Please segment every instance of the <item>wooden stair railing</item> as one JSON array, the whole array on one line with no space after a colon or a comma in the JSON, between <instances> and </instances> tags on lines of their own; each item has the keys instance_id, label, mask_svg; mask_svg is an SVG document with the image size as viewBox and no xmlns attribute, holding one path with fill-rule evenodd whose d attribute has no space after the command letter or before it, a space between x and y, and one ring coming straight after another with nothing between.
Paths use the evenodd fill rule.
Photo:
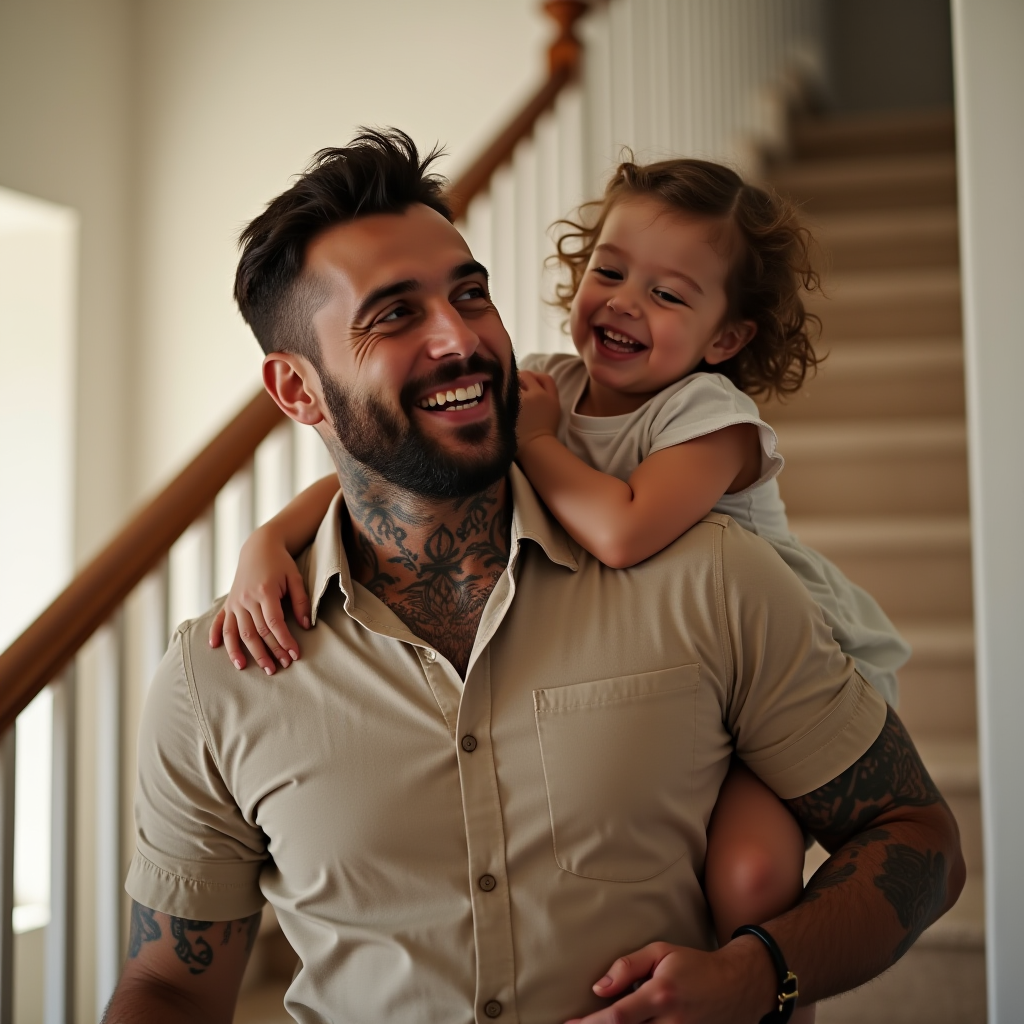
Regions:
<instances>
[{"instance_id":1,"label":"wooden stair railing","mask_svg":"<svg viewBox=\"0 0 1024 1024\"><path fill-rule=\"evenodd\" d=\"M284 417L266 393L261 390L225 428L83 568L47 609L0 656L0 734L12 726L17 716L46 685L56 677L89 638L112 615L136 585L158 564L178 538L212 503L223 486L252 458L258 446ZM454 220L463 217L471 200L487 188L494 173L510 159L518 143L530 135L539 117L552 106L559 93L578 76L582 48L573 28L589 5L581 0L550 0L542 5L558 26L558 34L549 47L549 75L540 88L449 189Z\"/></svg>"}]
</instances>

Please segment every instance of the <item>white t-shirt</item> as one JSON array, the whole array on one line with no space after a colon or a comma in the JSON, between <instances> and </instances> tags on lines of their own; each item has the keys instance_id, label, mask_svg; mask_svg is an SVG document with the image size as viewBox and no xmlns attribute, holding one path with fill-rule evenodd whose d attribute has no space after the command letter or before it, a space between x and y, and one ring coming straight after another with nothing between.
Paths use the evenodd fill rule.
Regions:
<instances>
[{"instance_id":1,"label":"white t-shirt","mask_svg":"<svg viewBox=\"0 0 1024 1024\"><path fill-rule=\"evenodd\" d=\"M596 469L627 481L643 459L656 452L739 423L751 423L758 429L761 446L761 472L758 480L743 490L722 496L713 511L732 516L740 525L769 542L806 585L818 603L840 646L857 661L859 672L895 706L897 694L896 670L908 660L911 651L875 600L824 557L799 542L790 532L776 477L784 465L774 430L761 419L755 402L721 374L696 372L662 390L632 413L606 417L587 416L576 411L589 379L585 366L578 356L563 354L531 354L522 359L521 368L550 374L556 383L562 411L558 438L571 452Z\"/></svg>"}]
</instances>

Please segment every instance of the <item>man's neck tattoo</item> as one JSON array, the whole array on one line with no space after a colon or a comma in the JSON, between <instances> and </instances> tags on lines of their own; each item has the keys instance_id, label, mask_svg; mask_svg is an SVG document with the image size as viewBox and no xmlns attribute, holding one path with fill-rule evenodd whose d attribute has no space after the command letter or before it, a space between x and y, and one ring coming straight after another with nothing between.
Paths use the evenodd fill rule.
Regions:
<instances>
[{"instance_id":1,"label":"man's neck tattoo","mask_svg":"<svg viewBox=\"0 0 1024 1024\"><path fill-rule=\"evenodd\" d=\"M506 481L501 480L484 491L456 502L440 503L419 499L380 480L352 459L340 459L338 467L352 530L349 556L353 577L393 610L411 631L444 654L464 678L483 608L492 589L507 566L510 549L511 510Z\"/></svg>"}]
</instances>

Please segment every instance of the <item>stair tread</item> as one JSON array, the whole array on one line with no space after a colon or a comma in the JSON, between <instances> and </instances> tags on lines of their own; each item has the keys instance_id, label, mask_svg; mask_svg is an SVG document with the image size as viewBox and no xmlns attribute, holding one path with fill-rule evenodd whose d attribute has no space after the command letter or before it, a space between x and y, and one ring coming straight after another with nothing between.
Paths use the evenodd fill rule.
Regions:
<instances>
[{"instance_id":1,"label":"stair tread","mask_svg":"<svg viewBox=\"0 0 1024 1024\"><path fill-rule=\"evenodd\" d=\"M922 736L913 738L922 760L939 789L945 796L964 795L977 796L979 792L980 776L978 757L978 743L976 737L940 737Z\"/></svg>"},{"instance_id":2,"label":"stair tread","mask_svg":"<svg viewBox=\"0 0 1024 1024\"><path fill-rule=\"evenodd\" d=\"M961 278L958 268L935 267L922 269L907 269L903 268L880 271L845 271L827 276L825 284L825 293L812 293L806 296L806 304L827 307L828 302L837 299L863 301L872 297L887 298L918 297L923 294L950 293L960 294Z\"/></svg>"},{"instance_id":3,"label":"stair tread","mask_svg":"<svg viewBox=\"0 0 1024 1024\"><path fill-rule=\"evenodd\" d=\"M828 459L858 456L887 459L943 454L948 455L966 454L966 427L962 417L916 417L912 419L830 420L816 420L805 422L787 422L776 427L783 456L795 459L823 458Z\"/></svg>"},{"instance_id":4,"label":"stair tread","mask_svg":"<svg viewBox=\"0 0 1024 1024\"><path fill-rule=\"evenodd\" d=\"M938 662L943 665L953 661L973 663L975 650L974 628L971 620L957 620L951 621L930 620L901 622L897 623L899 630L913 649L913 658L916 663Z\"/></svg>"},{"instance_id":5,"label":"stair tread","mask_svg":"<svg viewBox=\"0 0 1024 1024\"><path fill-rule=\"evenodd\" d=\"M800 118L793 126L791 132L794 148L798 151L802 149L820 149L832 146L870 146L874 144L913 144L923 135L932 138L939 147L951 150L955 144L955 122L953 110L945 107L926 110L863 113Z\"/></svg>"},{"instance_id":6,"label":"stair tread","mask_svg":"<svg viewBox=\"0 0 1024 1024\"><path fill-rule=\"evenodd\" d=\"M881 373L893 373L940 369L952 371L962 371L964 361L962 339L956 335L947 337L845 340L841 347L826 352L826 358L818 373L832 379L839 376L876 377Z\"/></svg>"},{"instance_id":7,"label":"stair tread","mask_svg":"<svg viewBox=\"0 0 1024 1024\"><path fill-rule=\"evenodd\" d=\"M869 183L880 185L898 182L956 178L956 159L953 153L936 153L856 156L803 159L780 166L773 175L774 186L779 189L803 191L817 187L837 188L847 184L860 188Z\"/></svg>"},{"instance_id":8,"label":"stair tread","mask_svg":"<svg viewBox=\"0 0 1024 1024\"><path fill-rule=\"evenodd\" d=\"M956 206L945 205L937 207L931 207L870 211L822 213L809 219L816 235L834 244L839 242L886 239L896 236L945 236L958 233L958 212Z\"/></svg>"},{"instance_id":9,"label":"stair tread","mask_svg":"<svg viewBox=\"0 0 1024 1024\"><path fill-rule=\"evenodd\" d=\"M862 516L854 518L832 517L803 517L790 519L790 530L804 543L811 547L830 551L887 553L894 552L913 552L970 551L970 521L967 515L923 516Z\"/></svg>"}]
</instances>

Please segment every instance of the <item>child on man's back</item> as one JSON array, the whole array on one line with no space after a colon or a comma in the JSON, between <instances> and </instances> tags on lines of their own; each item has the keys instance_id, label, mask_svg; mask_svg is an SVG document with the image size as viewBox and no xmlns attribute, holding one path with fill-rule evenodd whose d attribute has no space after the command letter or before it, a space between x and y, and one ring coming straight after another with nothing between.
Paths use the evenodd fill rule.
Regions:
<instances>
[{"instance_id":1,"label":"child on man's back","mask_svg":"<svg viewBox=\"0 0 1024 1024\"><path fill-rule=\"evenodd\" d=\"M750 394L795 392L815 361L799 289L818 284L808 259L808 236L789 203L745 183L730 169L698 160L671 160L644 166L622 163L586 223L566 221L557 256L570 275L561 295L578 355L528 356L522 369L518 461L549 509L576 541L612 568L626 569L663 549L711 511L726 513L770 543L814 595L837 641L861 673L892 703L896 695L895 673L910 652L873 599L791 535L775 478L783 465L773 430L761 420ZM785 805L750 771L736 762L722 788L709 828L704 884L720 942L741 924L766 921L794 905L802 889L804 838ZM295 525L319 521L338 482L315 484L247 543L226 607L215 623L210 643L225 641L236 665L244 664L238 632L269 634L266 621L283 621L279 599L289 592L300 621L309 603L283 538L299 551ZM298 649L286 627L277 639L294 659ZM247 644L262 665L267 653L258 639ZM811 1020L814 1009L805 1007L795 1019Z\"/></svg>"}]
</instances>

